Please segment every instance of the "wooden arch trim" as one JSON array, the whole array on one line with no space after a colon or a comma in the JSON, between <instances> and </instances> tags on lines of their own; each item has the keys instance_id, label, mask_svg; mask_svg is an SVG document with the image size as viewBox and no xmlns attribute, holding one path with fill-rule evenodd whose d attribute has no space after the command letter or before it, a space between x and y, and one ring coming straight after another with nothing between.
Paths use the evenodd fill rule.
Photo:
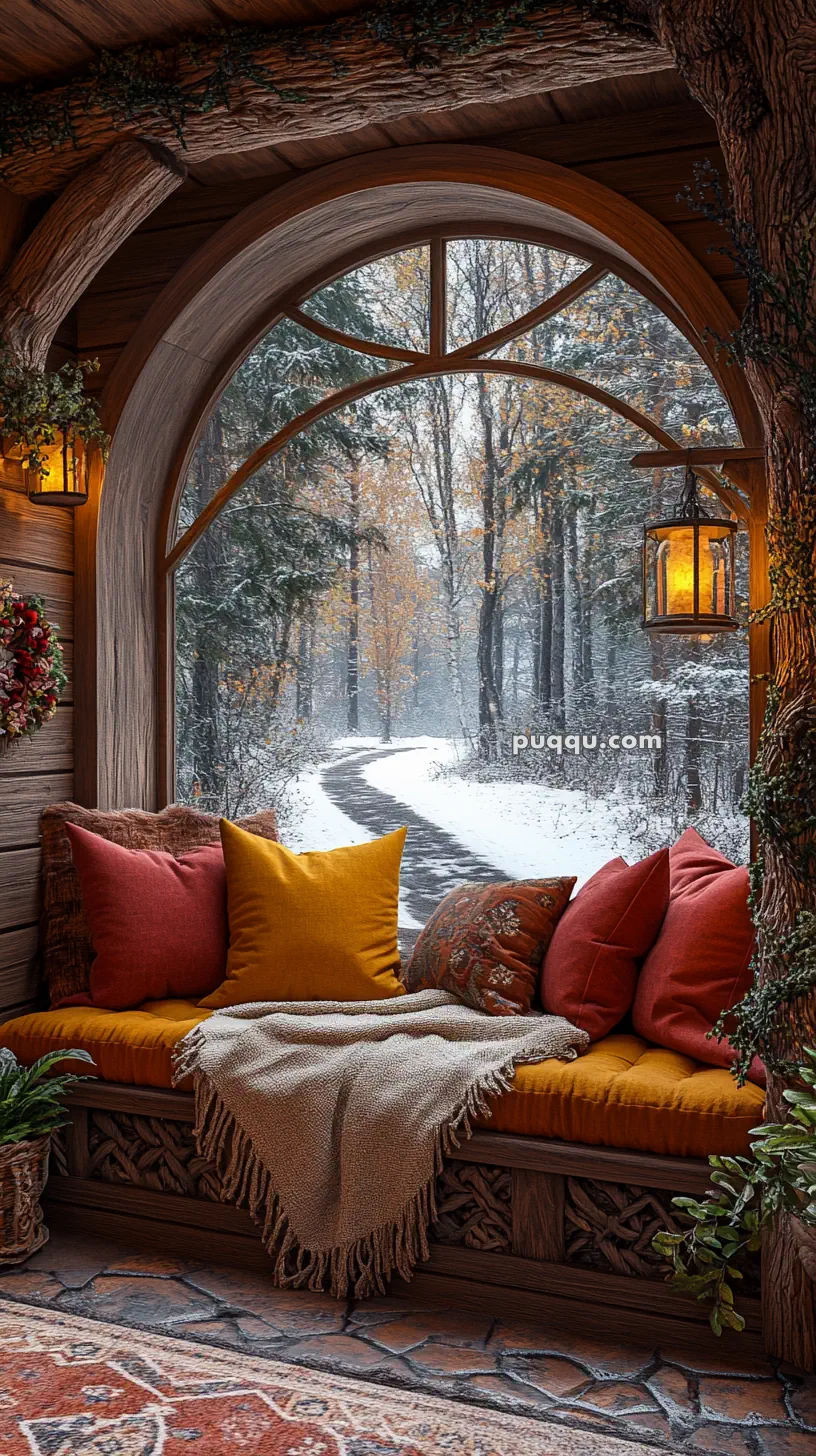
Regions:
<instances>
[{"instance_id":1,"label":"wooden arch trim","mask_svg":"<svg viewBox=\"0 0 816 1456\"><path fill-rule=\"evenodd\" d=\"M78 666L77 795L86 803L156 807L166 796L169 779L161 721L170 714L167 641L172 630L171 607L165 602L163 564L173 500L204 417L244 356L313 276L318 281L398 244L400 236L507 236L558 246L612 269L651 299L691 338L727 397L745 444L762 443L761 426L745 377L735 365L725 370L704 341L705 329L727 336L738 320L714 281L664 227L624 197L567 169L496 148L433 144L351 158L283 184L238 215L210 239L164 288L121 356L103 399L104 418L114 437L104 487L76 518L78 607L89 626L87 641L97 645Z\"/></svg>"},{"instance_id":2,"label":"wooden arch trim","mask_svg":"<svg viewBox=\"0 0 816 1456\"><path fill-rule=\"evenodd\" d=\"M448 374L470 374L483 373L527 378L550 384L592 400L641 429L668 450L681 449L679 442L642 412L602 388L576 376L522 361L478 357L466 358L451 354L431 357L422 363L391 372L368 377L330 395L296 417L252 453L215 494L201 513L168 553L163 563L165 573L173 572L233 497L263 465L279 453L288 443L318 420L344 406L383 390L407 383ZM731 510L738 503L740 516L746 516L745 507L736 492L724 491L711 471L702 466L697 473Z\"/></svg>"},{"instance_id":3,"label":"wooden arch trim","mask_svg":"<svg viewBox=\"0 0 816 1456\"><path fill-rule=\"evenodd\" d=\"M260 264L266 239L300 219L307 232L310 213L315 235L301 240L300 299L320 283L418 239L421 214L425 216L424 238L476 236L510 237L563 248L617 273L663 310L698 349L728 400L746 444L762 443L761 422L745 376L737 366L726 365L707 341L708 331L726 338L740 321L714 280L662 224L617 192L555 163L491 147L436 143L376 152L331 164L281 185L230 220L189 261L162 291L126 347L111 376L104 399L109 426L113 429L143 367L161 341L183 350L192 347L194 332L186 324L207 298L216 304L228 296L234 305L231 323L245 317L245 328L229 330L245 337L244 354L269 326L292 289L283 290L273 308L261 306L263 322L248 339L249 319L259 313L259 299L269 298L269 277ZM323 218L336 218L348 212L348 244L335 253L336 267L330 274L324 261L307 267ZM402 229L376 229L376 193L397 188L403 203L392 212L403 219ZM203 355L214 363L222 333L204 330ZM368 240L353 241L363 219L351 216L349 203L362 212L368 199ZM454 194L470 190L470 206L457 205ZM472 206L478 192L481 206Z\"/></svg>"}]
</instances>

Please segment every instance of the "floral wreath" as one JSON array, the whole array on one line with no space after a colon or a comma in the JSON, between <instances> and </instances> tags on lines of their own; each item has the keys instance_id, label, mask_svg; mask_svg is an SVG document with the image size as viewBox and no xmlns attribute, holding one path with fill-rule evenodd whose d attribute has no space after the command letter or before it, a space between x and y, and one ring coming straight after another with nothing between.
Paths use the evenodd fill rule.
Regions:
<instances>
[{"instance_id":1,"label":"floral wreath","mask_svg":"<svg viewBox=\"0 0 816 1456\"><path fill-rule=\"evenodd\" d=\"M60 695L66 683L61 649L52 626L45 616L42 600L34 595L24 599L9 582L0 582L0 754L20 737L30 736L54 715Z\"/></svg>"}]
</instances>

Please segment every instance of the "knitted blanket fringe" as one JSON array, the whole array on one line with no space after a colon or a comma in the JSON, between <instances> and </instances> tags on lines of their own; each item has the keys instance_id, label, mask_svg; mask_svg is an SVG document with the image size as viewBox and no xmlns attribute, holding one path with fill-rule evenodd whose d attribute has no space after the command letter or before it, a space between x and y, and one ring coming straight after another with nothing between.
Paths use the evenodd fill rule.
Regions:
<instances>
[{"instance_id":1,"label":"knitted blanket fringe","mask_svg":"<svg viewBox=\"0 0 816 1456\"><path fill-rule=\"evenodd\" d=\"M403 1208L399 1219L373 1231L370 1235L327 1252L309 1249L301 1245L293 1232L269 1171L260 1161L246 1132L241 1128L208 1077L198 1068L198 1057L204 1040L203 1027L197 1027L179 1044L174 1055L174 1082L194 1075L195 1116L194 1136L200 1154L216 1168L226 1200L246 1208L261 1230L263 1246L273 1262L273 1276L278 1287L330 1292L337 1298L345 1297L351 1289L359 1299L386 1292L388 1278L395 1272L409 1281L415 1266L429 1257L428 1229L437 1218L436 1183L446 1157L472 1135L472 1118L489 1114L491 1098L510 1090L517 1065L538 1059L510 1056L502 1067L489 1070L470 1086L460 1104L443 1120L436 1133L433 1173ZM574 1060L575 1050L565 1055Z\"/></svg>"}]
</instances>

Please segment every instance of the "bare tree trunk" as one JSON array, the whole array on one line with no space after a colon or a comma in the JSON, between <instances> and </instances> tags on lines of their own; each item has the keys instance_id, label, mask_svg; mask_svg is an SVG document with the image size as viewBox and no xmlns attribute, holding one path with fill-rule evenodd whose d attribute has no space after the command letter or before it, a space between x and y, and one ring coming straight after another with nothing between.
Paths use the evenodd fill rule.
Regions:
<instances>
[{"instance_id":1,"label":"bare tree trunk","mask_svg":"<svg viewBox=\"0 0 816 1456\"><path fill-rule=\"evenodd\" d=\"M493 423L485 376L479 374L477 381L479 412L484 444L484 464L482 494L482 571L481 602L479 615L477 660L479 683L479 737L480 755L489 760L497 759L501 750L502 728L502 713L500 696L495 674L495 651L499 580L497 569L497 517L499 483L494 440Z\"/></svg>"},{"instance_id":2,"label":"bare tree trunk","mask_svg":"<svg viewBox=\"0 0 816 1456\"><path fill-rule=\"evenodd\" d=\"M660 745L654 752L652 762L653 781L655 793L660 797L665 797L668 791L667 714L667 703L665 698L658 698L652 710L650 725L650 732L660 735ZM656 635L652 635L650 645L652 681L664 681L666 677L665 657L662 639Z\"/></svg>"},{"instance_id":3,"label":"bare tree trunk","mask_svg":"<svg viewBox=\"0 0 816 1456\"><path fill-rule=\"evenodd\" d=\"M215 767L219 760L219 663L213 649L213 638L205 623L196 630L193 648L192 683L193 711L193 732L191 745L194 755L194 764L202 799L211 808L217 807L221 789L221 776ZM196 497L198 511L202 510L222 482L226 472L223 436L217 412L213 411L209 417L198 455ZM217 532L205 534L189 561L196 581L192 591L203 601L211 600L220 574L220 565Z\"/></svg>"},{"instance_id":4,"label":"bare tree trunk","mask_svg":"<svg viewBox=\"0 0 816 1456\"><path fill-rule=\"evenodd\" d=\"M299 720L310 721L313 715L314 681L314 653L316 633L316 612L314 603L301 619L299 626L296 689L296 715Z\"/></svg>"},{"instance_id":5,"label":"bare tree trunk","mask_svg":"<svg viewBox=\"0 0 816 1456\"><path fill-rule=\"evenodd\" d=\"M545 714L549 712L552 698L553 620L553 583L552 516L551 504L547 492L549 480L548 474L545 486L537 483L534 500L537 546L534 565L535 614L533 628L533 699L537 708Z\"/></svg>"},{"instance_id":6,"label":"bare tree trunk","mask_svg":"<svg viewBox=\"0 0 816 1456\"><path fill-rule=\"evenodd\" d=\"M570 506L567 515L567 554L569 574L571 666L571 689L573 694L583 686L583 611L582 586L579 563L578 528L577 508Z\"/></svg>"},{"instance_id":7,"label":"bare tree trunk","mask_svg":"<svg viewBox=\"0 0 816 1456\"><path fill-rule=\"evenodd\" d=\"M360 617L359 594L360 560L358 533L360 514L360 484L358 471L352 470L348 480L350 497L349 524L353 533L349 550L349 606L347 618L346 682L347 732L353 734L359 732L359 637Z\"/></svg>"},{"instance_id":8,"label":"bare tree trunk","mask_svg":"<svg viewBox=\"0 0 816 1456\"><path fill-rule=\"evenodd\" d=\"M564 670L565 648L565 597L563 507L560 498L553 501L552 514L552 640L551 702L554 725L561 728L565 727L565 685Z\"/></svg>"},{"instance_id":9,"label":"bare tree trunk","mask_svg":"<svg viewBox=\"0 0 816 1456\"><path fill-rule=\"evenodd\" d=\"M462 736L467 742L471 742L470 729L465 705L461 671L460 570L460 545L455 506L452 423L447 380L439 378L428 383L432 436L432 477L428 481L422 471L414 471L414 478L422 498L435 541L440 565L445 621L445 654L451 691ZM414 446L418 443L414 432Z\"/></svg>"},{"instance_id":10,"label":"bare tree trunk","mask_svg":"<svg viewBox=\"0 0 816 1456\"><path fill-rule=\"evenodd\" d=\"M588 525L594 512L595 504L593 499L585 514L589 519L585 519L581 552L581 586L582 680L585 692L585 707L589 707L594 698L593 621L593 558L592 533Z\"/></svg>"},{"instance_id":11,"label":"bare tree trunk","mask_svg":"<svg viewBox=\"0 0 816 1456\"><path fill-rule=\"evenodd\" d=\"M702 806L702 787L700 774L702 722L698 698L690 698L687 705L686 727L685 762L686 803L689 813L697 813Z\"/></svg>"}]
</instances>

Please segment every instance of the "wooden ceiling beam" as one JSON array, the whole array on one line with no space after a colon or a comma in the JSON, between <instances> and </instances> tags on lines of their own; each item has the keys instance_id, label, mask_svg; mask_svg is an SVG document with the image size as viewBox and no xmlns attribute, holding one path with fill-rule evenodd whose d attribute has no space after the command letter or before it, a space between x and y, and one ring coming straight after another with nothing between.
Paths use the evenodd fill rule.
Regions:
<instances>
[{"instance_id":1,"label":"wooden ceiling beam","mask_svg":"<svg viewBox=\"0 0 816 1456\"><path fill-rule=\"evenodd\" d=\"M20 248L0 284L0 334L21 363L43 370L56 329L99 270L143 219L185 180L185 168L171 153L133 139L123 139L71 181Z\"/></svg>"},{"instance_id":2,"label":"wooden ceiling beam","mask_svg":"<svg viewBox=\"0 0 816 1456\"><path fill-rule=\"evenodd\" d=\"M672 61L663 47L634 35L618 34L568 5L544 7L534 27L513 29L501 42L461 55L446 50L436 57L438 64L412 69L397 45L377 38L367 14L345 17L341 23L299 28L297 49L270 30L269 43L257 57L265 76L280 77L283 95L252 80L238 80L231 88L229 103L204 111L190 111L177 129L167 117L146 112L124 122L63 86L42 93L42 105L49 108L56 102L68 107L75 136L56 145L51 139L36 140L0 158L0 179L10 190L32 197L57 190L124 135L156 141L191 164L228 154L394 122L408 115L531 95L559 88L672 68ZM192 91L208 69L207 51L193 58L180 51L166 56L182 90ZM213 40L213 61L220 42Z\"/></svg>"}]
</instances>

